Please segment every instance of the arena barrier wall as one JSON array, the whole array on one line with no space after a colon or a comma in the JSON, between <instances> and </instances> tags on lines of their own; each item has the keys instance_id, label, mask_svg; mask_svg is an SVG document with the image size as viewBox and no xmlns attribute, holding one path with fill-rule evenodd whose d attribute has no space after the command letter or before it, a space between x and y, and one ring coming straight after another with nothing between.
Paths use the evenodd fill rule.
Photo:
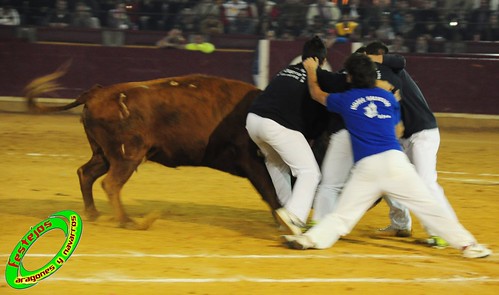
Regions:
<instances>
[{"instance_id":1,"label":"arena barrier wall","mask_svg":"<svg viewBox=\"0 0 499 295\"><path fill-rule=\"evenodd\" d=\"M176 49L159 49L151 46L131 47L111 47L107 46L47 43L32 43L17 41L5 41L0 44L0 96L22 96L23 87L32 79L49 73L68 60L72 60L72 65L67 74L60 80L68 90L57 93L53 97L64 98L72 98L96 84L107 85L123 82L144 80L195 73L209 74L253 83L253 68L255 56L255 50L238 50L220 49L210 54ZM408 71L421 88L434 112L499 115L499 95L497 91L496 81L499 74L499 55L470 54L466 55L414 55L406 55ZM300 54L304 40L297 41L270 41L268 73L270 78ZM328 58L334 71L338 70L351 51L351 43L337 43L330 48Z\"/></svg>"},{"instance_id":2,"label":"arena barrier wall","mask_svg":"<svg viewBox=\"0 0 499 295\"><path fill-rule=\"evenodd\" d=\"M405 54L407 62L406 68L421 89L433 112L454 113L482 114L499 115L499 94L497 90L497 80L499 76L499 54L466 54L454 55L432 54ZM270 49L269 78L288 64L301 50L302 44L289 45L282 42L271 42ZM349 43L334 44L329 50L328 58L334 71L341 69L344 61L352 51Z\"/></svg>"}]
</instances>

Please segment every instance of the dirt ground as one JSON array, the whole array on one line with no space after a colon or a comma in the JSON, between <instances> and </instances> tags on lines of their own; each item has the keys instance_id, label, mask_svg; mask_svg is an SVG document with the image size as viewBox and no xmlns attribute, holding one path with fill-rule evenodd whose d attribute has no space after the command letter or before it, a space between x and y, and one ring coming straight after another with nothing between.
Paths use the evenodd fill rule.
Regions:
<instances>
[{"instance_id":1,"label":"dirt ground","mask_svg":"<svg viewBox=\"0 0 499 295\"><path fill-rule=\"evenodd\" d=\"M126 209L133 218L140 221L149 211L158 210L163 214L148 231L134 231L117 228L110 219L111 209L98 181L94 188L97 208L104 214L95 222L85 221L76 170L90 158L90 152L78 115L35 116L24 114L0 113L0 278L0 294L137 294L402 294L499 294L499 261L497 254L485 259L465 260L456 249L433 249L417 242L426 237L418 222L414 222L414 238L372 238L372 231L388 224L387 204L382 203L366 214L351 234L342 239L330 249L302 251L286 249L279 244L279 232L266 205L247 180L209 169L197 167L168 168L152 163L144 163L125 186L123 200ZM495 253L499 253L499 131L471 131L441 129L442 140L438 166L440 182L462 223L482 243L487 244ZM67 208L80 213L84 219L82 238L74 254L54 275L23 291L10 288L5 281L6 261L14 247L30 228L53 213ZM23 261L26 269L36 269L48 262L59 249L64 239L62 231L50 231L35 243Z\"/></svg>"}]
</instances>

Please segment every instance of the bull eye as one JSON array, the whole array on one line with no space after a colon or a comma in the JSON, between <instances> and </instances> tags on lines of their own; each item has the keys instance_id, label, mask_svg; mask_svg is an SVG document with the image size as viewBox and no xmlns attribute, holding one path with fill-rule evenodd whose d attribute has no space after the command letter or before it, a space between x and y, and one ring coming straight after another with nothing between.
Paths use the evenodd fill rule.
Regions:
<instances>
[{"instance_id":1,"label":"bull eye","mask_svg":"<svg viewBox=\"0 0 499 295\"><path fill-rule=\"evenodd\" d=\"M173 86L177 86L180 84L178 82L174 81L170 81L170 85Z\"/></svg>"},{"instance_id":2,"label":"bull eye","mask_svg":"<svg viewBox=\"0 0 499 295\"><path fill-rule=\"evenodd\" d=\"M191 88L197 88L197 86L193 84L189 84L188 87Z\"/></svg>"}]
</instances>

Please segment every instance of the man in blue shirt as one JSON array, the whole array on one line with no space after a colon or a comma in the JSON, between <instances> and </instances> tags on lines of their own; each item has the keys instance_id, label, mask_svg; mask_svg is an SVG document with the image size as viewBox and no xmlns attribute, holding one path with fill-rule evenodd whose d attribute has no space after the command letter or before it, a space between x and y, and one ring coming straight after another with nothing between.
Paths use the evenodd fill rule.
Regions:
<instances>
[{"instance_id":1,"label":"man in blue shirt","mask_svg":"<svg viewBox=\"0 0 499 295\"><path fill-rule=\"evenodd\" d=\"M323 249L331 247L341 236L347 235L380 195L384 194L406 206L426 225L446 240L454 247L463 251L463 256L467 258L479 258L488 256L493 252L477 242L475 238L435 200L401 148L396 135L395 127L400 121L400 106L392 93L376 87L376 67L369 57L360 53L354 53L344 62L352 88L346 92L329 94L321 90L318 85L316 72L318 64L316 58L307 58L303 63L308 75L307 81L312 98L327 107L329 111L336 112L341 115L350 134L355 162L351 176L344 188L334 211L326 216L315 226L303 234L287 235L282 236L283 241L288 247L296 249L306 249L310 248Z\"/></svg>"}]
</instances>

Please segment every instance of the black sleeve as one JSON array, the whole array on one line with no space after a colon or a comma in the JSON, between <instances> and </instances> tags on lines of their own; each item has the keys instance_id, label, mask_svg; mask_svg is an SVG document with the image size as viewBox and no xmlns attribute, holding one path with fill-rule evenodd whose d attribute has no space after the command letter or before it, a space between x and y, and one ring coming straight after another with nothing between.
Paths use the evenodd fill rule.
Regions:
<instances>
[{"instance_id":1,"label":"black sleeve","mask_svg":"<svg viewBox=\"0 0 499 295\"><path fill-rule=\"evenodd\" d=\"M405 68L406 63L406 59L403 56L395 54L385 54L387 55L383 55L383 60L382 64L389 67L390 68L394 71L398 72Z\"/></svg>"},{"instance_id":2,"label":"black sleeve","mask_svg":"<svg viewBox=\"0 0 499 295\"><path fill-rule=\"evenodd\" d=\"M334 73L326 70L318 69L317 74L318 81L320 88L325 92L330 93L345 92L348 88L348 84L346 80L346 74L340 73Z\"/></svg>"}]
</instances>

